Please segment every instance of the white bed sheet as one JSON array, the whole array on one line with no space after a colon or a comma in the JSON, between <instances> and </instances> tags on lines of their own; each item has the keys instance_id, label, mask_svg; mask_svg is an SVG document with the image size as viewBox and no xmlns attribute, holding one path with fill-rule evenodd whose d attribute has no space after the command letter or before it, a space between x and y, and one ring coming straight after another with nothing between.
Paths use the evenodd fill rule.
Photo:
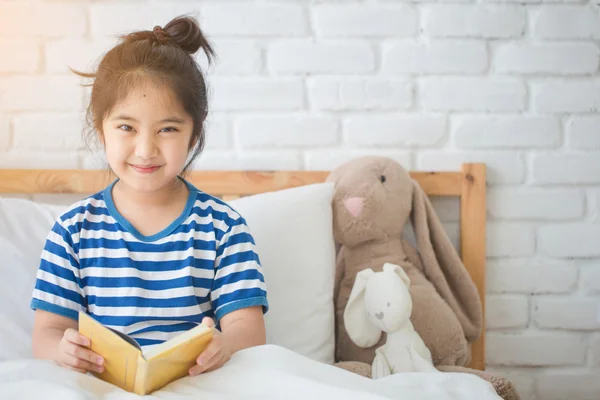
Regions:
<instances>
[{"instance_id":1,"label":"white bed sheet","mask_svg":"<svg viewBox=\"0 0 600 400\"><path fill-rule=\"evenodd\" d=\"M245 399L325 399L362 400L403 399L444 400L448 399L473 400L501 400L489 383L471 374L423 373L397 374L378 380L372 380L308 358L278 346L268 345L240 351L221 369L195 377L184 377L145 397L152 399L180 400L189 398L218 400ZM47 399L75 400L86 399L135 399L141 396L129 393L89 375L85 375L59 367L48 361L29 359L0 362L0 399L6 400Z\"/></svg>"}]
</instances>

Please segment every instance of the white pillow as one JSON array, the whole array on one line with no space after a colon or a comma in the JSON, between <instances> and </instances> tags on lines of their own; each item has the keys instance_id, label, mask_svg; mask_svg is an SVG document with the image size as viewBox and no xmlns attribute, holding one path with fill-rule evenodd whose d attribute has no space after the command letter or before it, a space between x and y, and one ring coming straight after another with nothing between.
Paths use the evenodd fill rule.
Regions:
<instances>
[{"instance_id":1,"label":"white pillow","mask_svg":"<svg viewBox=\"0 0 600 400\"><path fill-rule=\"evenodd\" d=\"M64 211L66 207L42 204L22 199L0 198L0 292L2 296L0 303L0 360L12 359L23 357L31 357L31 334L33 326L33 312L29 306L42 251L46 237L58 215Z\"/></svg>"},{"instance_id":2,"label":"white pillow","mask_svg":"<svg viewBox=\"0 0 600 400\"><path fill-rule=\"evenodd\" d=\"M333 184L323 183L256 195L228 202L235 209L246 219L257 244L257 248L264 270L270 309L265 318L269 343L277 344L316 360L332 364L334 357L334 311L332 302L335 261L335 250L333 238L331 201L333 194ZM39 261L46 237L55 219L64 211L65 207L44 204L22 199L0 199L0 291L3 295L0 304L0 360L12 359L31 356L31 333L33 325L33 312L29 307Z\"/></svg>"},{"instance_id":3,"label":"white pillow","mask_svg":"<svg viewBox=\"0 0 600 400\"><path fill-rule=\"evenodd\" d=\"M227 202L246 219L257 246L257 251L263 266L270 310L265 316L268 343L277 344L322 362L333 364L335 347L333 290L335 273L335 248L333 233L331 204L334 188L333 183L322 183L251 196Z\"/></svg>"}]
</instances>

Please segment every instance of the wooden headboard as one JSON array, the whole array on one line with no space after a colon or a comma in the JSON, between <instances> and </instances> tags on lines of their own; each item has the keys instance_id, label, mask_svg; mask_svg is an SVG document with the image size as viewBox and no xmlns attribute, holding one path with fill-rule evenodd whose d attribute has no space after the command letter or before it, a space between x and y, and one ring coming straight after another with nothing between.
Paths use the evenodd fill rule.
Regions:
<instances>
[{"instance_id":1,"label":"wooden headboard","mask_svg":"<svg viewBox=\"0 0 600 400\"><path fill-rule=\"evenodd\" d=\"M417 181L429 196L458 196L460 200L460 252L463 262L475 283L483 303L485 304L486 220L486 165L477 163L462 164L460 171L452 172L411 172L411 176ZM185 177L204 191L228 200L244 196L310 184L323 182L329 173L328 171L277 171L269 172L247 171L192 171ZM112 181L113 177L104 171L90 170L0 170L0 193L32 195L37 194L91 194L101 190ZM485 327L483 333L472 347L472 361L470 367L481 370L485 369Z\"/></svg>"}]
</instances>

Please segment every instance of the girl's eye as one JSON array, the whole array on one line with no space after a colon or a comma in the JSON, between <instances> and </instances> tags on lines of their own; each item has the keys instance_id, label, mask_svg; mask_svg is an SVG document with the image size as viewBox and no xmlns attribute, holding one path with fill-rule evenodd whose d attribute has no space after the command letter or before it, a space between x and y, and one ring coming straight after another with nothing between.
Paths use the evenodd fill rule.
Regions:
<instances>
[{"instance_id":1,"label":"girl's eye","mask_svg":"<svg viewBox=\"0 0 600 400\"><path fill-rule=\"evenodd\" d=\"M177 129L173 127L166 127L161 130L161 132L177 132Z\"/></svg>"},{"instance_id":2,"label":"girl's eye","mask_svg":"<svg viewBox=\"0 0 600 400\"><path fill-rule=\"evenodd\" d=\"M127 125L122 125L117 128L120 129L124 130L128 132L133 130L133 128L131 126Z\"/></svg>"}]
</instances>

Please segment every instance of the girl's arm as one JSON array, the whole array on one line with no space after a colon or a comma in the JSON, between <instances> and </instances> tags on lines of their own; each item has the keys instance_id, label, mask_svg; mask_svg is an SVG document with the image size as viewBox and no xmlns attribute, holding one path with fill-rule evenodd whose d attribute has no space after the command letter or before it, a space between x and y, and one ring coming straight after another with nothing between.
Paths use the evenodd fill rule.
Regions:
<instances>
[{"instance_id":1,"label":"girl's arm","mask_svg":"<svg viewBox=\"0 0 600 400\"><path fill-rule=\"evenodd\" d=\"M88 339L78 333L78 323L73 319L49 312L41 310L35 310L32 344L33 355L37 358L53 360L60 365L81 372L86 372L92 370L102 373L102 358L88 349L90 343Z\"/></svg>"},{"instance_id":2,"label":"girl's arm","mask_svg":"<svg viewBox=\"0 0 600 400\"><path fill-rule=\"evenodd\" d=\"M262 306L254 306L237 310L229 313L222 317L220 321L222 333L217 331L210 344L197 359L197 364L189 370L191 375L195 375L213 370L218 368L225 364L235 352L251 347L266 344L266 334ZM209 318L204 318L203 323L214 327L214 322Z\"/></svg>"},{"instance_id":3,"label":"girl's arm","mask_svg":"<svg viewBox=\"0 0 600 400\"><path fill-rule=\"evenodd\" d=\"M266 344L266 335L262 307L256 306L237 310L223 316L220 322L223 334L229 345L233 353L246 348Z\"/></svg>"}]
</instances>

